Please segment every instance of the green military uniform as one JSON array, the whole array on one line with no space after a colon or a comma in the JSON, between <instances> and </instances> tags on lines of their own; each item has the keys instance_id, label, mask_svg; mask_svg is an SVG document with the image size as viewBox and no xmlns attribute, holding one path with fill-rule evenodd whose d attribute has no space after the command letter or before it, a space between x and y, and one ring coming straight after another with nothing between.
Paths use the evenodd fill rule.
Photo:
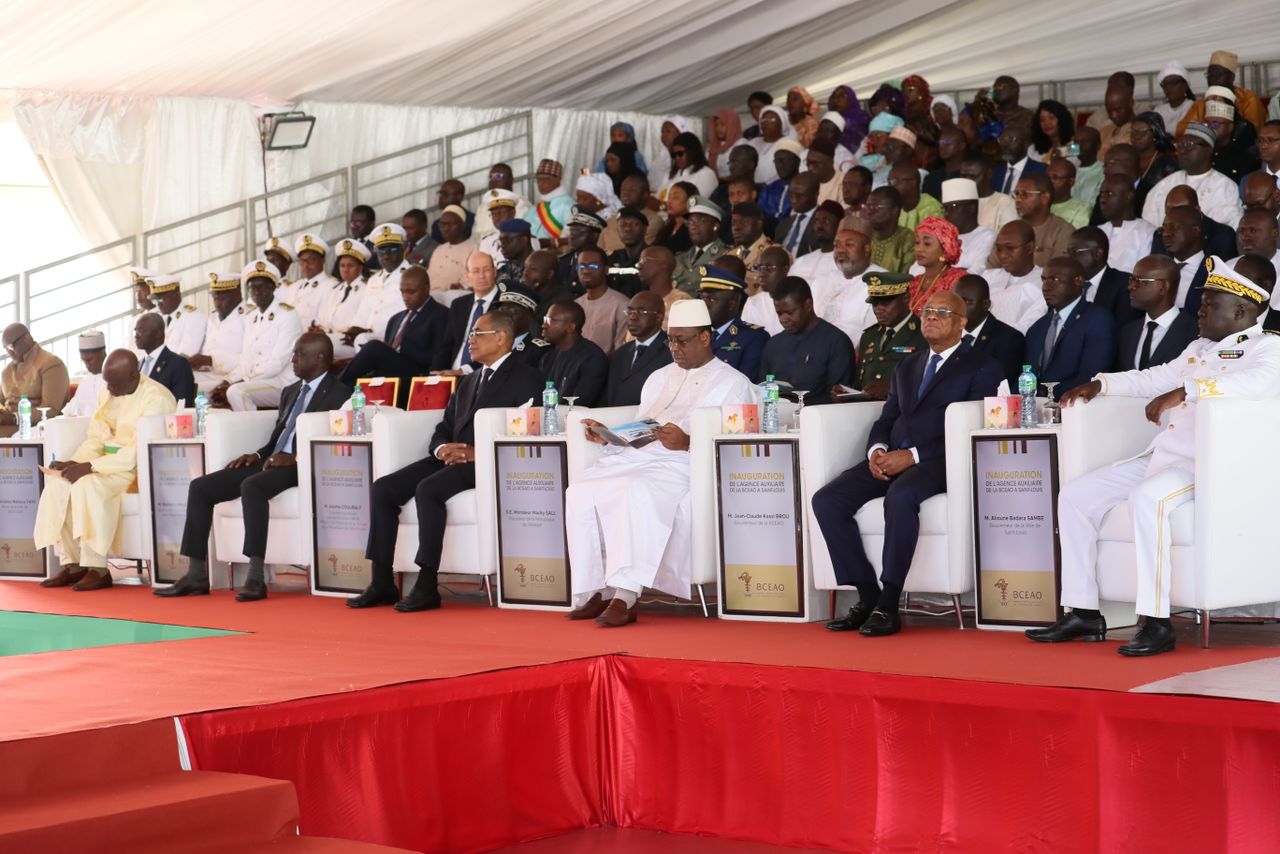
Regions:
<instances>
[{"instance_id":1,"label":"green military uniform","mask_svg":"<svg viewBox=\"0 0 1280 854\"><path fill-rule=\"evenodd\" d=\"M890 329L877 324L868 327L861 335L858 350L857 387L864 390L868 384L890 382L896 365L911 354L928 345L921 331L920 319L915 315L910 313L898 326ZM868 304L878 299L900 297L908 293L911 277L905 274L873 272L864 275L863 279L868 288Z\"/></svg>"},{"instance_id":2,"label":"green military uniform","mask_svg":"<svg viewBox=\"0 0 1280 854\"><path fill-rule=\"evenodd\" d=\"M716 259L728 252L728 245L717 237L701 248L694 246L675 256L676 266L673 278L676 287L692 296L697 296L699 285L701 279L700 268L713 265ZM724 220L724 212L708 199L694 195L689 200L689 216L704 215L713 218L718 224Z\"/></svg>"}]
</instances>

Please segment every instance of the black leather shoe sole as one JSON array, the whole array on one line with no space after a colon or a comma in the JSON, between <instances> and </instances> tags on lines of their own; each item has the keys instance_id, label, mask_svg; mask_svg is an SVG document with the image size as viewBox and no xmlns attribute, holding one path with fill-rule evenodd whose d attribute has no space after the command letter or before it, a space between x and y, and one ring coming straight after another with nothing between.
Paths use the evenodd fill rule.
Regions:
<instances>
[{"instance_id":1,"label":"black leather shoe sole","mask_svg":"<svg viewBox=\"0 0 1280 854\"><path fill-rule=\"evenodd\" d=\"M152 590L153 595L164 598L171 598L187 596L198 596L209 595L210 590L208 586L183 585L181 581L165 588L156 588Z\"/></svg>"},{"instance_id":2,"label":"black leather shoe sole","mask_svg":"<svg viewBox=\"0 0 1280 854\"><path fill-rule=\"evenodd\" d=\"M346 606L355 609L360 609L384 605L395 605L399 600L399 595L397 591L393 590L389 592L366 592L345 601Z\"/></svg>"},{"instance_id":3,"label":"black leather shoe sole","mask_svg":"<svg viewBox=\"0 0 1280 854\"><path fill-rule=\"evenodd\" d=\"M437 609L441 607L441 601L439 597L432 599L416 599L411 597L407 597L395 603L394 610L401 612L416 612Z\"/></svg>"}]
</instances>

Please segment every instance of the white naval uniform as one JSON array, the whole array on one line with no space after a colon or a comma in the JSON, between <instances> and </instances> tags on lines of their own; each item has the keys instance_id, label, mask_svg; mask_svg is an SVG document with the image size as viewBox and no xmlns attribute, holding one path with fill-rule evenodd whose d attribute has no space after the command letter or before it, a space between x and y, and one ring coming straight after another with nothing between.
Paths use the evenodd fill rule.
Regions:
<instances>
[{"instance_id":1,"label":"white naval uniform","mask_svg":"<svg viewBox=\"0 0 1280 854\"><path fill-rule=\"evenodd\" d=\"M479 241L478 250L490 255L496 268L506 261L505 257L501 251L499 240L499 232L495 230L484 235Z\"/></svg>"},{"instance_id":2,"label":"white naval uniform","mask_svg":"<svg viewBox=\"0 0 1280 854\"><path fill-rule=\"evenodd\" d=\"M245 411L263 407L269 408L278 406L282 388L296 381L291 364L293 349L303 331L298 313L290 305L273 300L266 310L256 309L248 315L246 327L245 342L240 361L226 379L231 383L226 393L228 403L233 411Z\"/></svg>"},{"instance_id":3,"label":"white naval uniform","mask_svg":"<svg viewBox=\"0 0 1280 854\"><path fill-rule=\"evenodd\" d=\"M237 365L243 352L247 317L255 310L252 305L241 302L224 319L215 311L208 316L202 353L212 359L211 367L194 372L197 389L207 393L220 384Z\"/></svg>"},{"instance_id":4,"label":"white naval uniform","mask_svg":"<svg viewBox=\"0 0 1280 854\"><path fill-rule=\"evenodd\" d=\"M308 329L314 322L318 314L321 303L330 286L338 280L323 271L310 279L301 279L292 283L289 287L277 292L276 299L293 306L298 313L304 330Z\"/></svg>"},{"instance_id":5,"label":"white naval uniform","mask_svg":"<svg viewBox=\"0 0 1280 854\"><path fill-rule=\"evenodd\" d=\"M493 223L490 212L487 206L482 205L476 212L472 230L472 237L478 239L492 233L497 233L497 226ZM522 197L518 197L516 203L516 211L515 218L524 218L531 208L530 203Z\"/></svg>"},{"instance_id":6,"label":"white naval uniform","mask_svg":"<svg viewBox=\"0 0 1280 854\"><path fill-rule=\"evenodd\" d=\"M1196 402L1213 397L1264 399L1280 396L1280 336L1264 333L1260 323L1219 342L1202 338L1192 342L1174 361L1142 370L1098 375L1104 394L1152 398L1176 388L1184 388L1187 400L1161 416L1166 425L1139 456L1093 471L1065 485L1059 496L1059 523L1062 558L1062 606L1098 609L1097 543L1103 518L1114 507L1128 500L1134 532L1137 580L1137 614L1161 618L1168 617L1172 571L1170 517L1176 507L1194 499Z\"/></svg>"},{"instance_id":7,"label":"white naval uniform","mask_svg":"<svg viewBox=\"0 0 1280 854\"><path fill-rule=\"evenodd\" d=\"M204 341L207 315L190 304L183 304L169 315L160 315L166 326L165 345L173 352L186 357L200 353Z\"/></svg>"},{"instance_id":8,"label":"white naval uniform","mask_svg":"<svg viewBox=\"0 0 1280 854\"><path fill-rule=\"evenodd\" d=\"M359 335L354 341L357 350L370 340L381 340L388 323L393 316L404 309L404 303L399 289L401 274L411 266L407 261L403 261L399 267L390 272L381 269L369 278L364 288L359 321L354 325L371 331Z\"/></svg>"},{"instance_id":9,"label":"white naval uniform","mask_svg":"<svg viewBox=\"0 0 1280 854\"><path fill-rule=\"evenodd\" d=\"M353 326L357 326L363 300L365 281L358 276L350 286L340 280L335 280L333 284L324 294L314 324L326 333L333 344L335 359L351 359L354 355L357 348L343 342L344 333Z\"/></svg>"},{"instance_id":10,"label":"white naval uniform","mask_svg":"<svg viewBox=\"0 0 1280 854\"><path fill-rule=\"evenodd\" d=\"M689 595L691 580L689 545L691 533L690 482L690 458L688 452L667 450L657 440L639 449L608 447L603 457L571 483L566 494L567 547L573 567L573 591L580 604L594 592L609 587L639 593L650 587L684 599ZM694 408L724 404L759 402L758 389L749 379L728 364L714 358L701 367L688 371L672 363L652 373L643 386L637 420L652 419L661 424L674 423L688 434Z\"/></svg>"}]
</instances>

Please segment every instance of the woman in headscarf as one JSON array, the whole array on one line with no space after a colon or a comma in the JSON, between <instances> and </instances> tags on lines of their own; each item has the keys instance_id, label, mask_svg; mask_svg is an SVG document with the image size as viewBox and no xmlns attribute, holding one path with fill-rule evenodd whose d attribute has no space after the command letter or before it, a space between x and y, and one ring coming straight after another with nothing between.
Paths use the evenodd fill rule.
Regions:
<instances>
[{"instance_id":1,"label":"woman in headscarf","mask_svg":"<svg viewBox=\"0 0 1280 854\"><path fill-rule=\"evenodd\" d=\"M872 172L873 180L873 187L883 186L887 178L889 169L881 150L890 133L896 128L904 125L902 118L887 112L882 112L871 119L869 126L869 132L866 139L866 152L858 163Z\"/></svg>"},{"instance_id":2,"label":"woman in headscarf","mask_svg":"<svg viewBox=\"0 0 1280 854\"><path fill-rule=\"evenodd\" d=\"M909 296L911 311L917 314L927 303L930 297L937 292L953 290L957 282L968 273L965 269L954 266L960 260L961 244L958 229L947 220L932 216L924 219L915 229L915 262L923 268L923 272L912 279L909 286Z\"/></svg>"},{"instance_id":3,"label":"woman in headscarf","mask_svg":"<svg viewBox=\"0 0 1280 854\"><path fill-rule=\"evenodd\" d=\"M621 202L616 196L610 176L604 173L588 173L579 176L575 186L575 198L577 206L598 215L607 222L621 208Z\"/></svg>"},{"instance_id":4,"label":"woman in headscarf","mask_svg":"<svg viewBox=\"0 0 1280 854\"><path fill-rule=\"evenodd\" d=\"M676 169L670 154L670 149L675 139L680 133L691 132L692 128L684 118L672 115L665 118L661 126L660 133L661 146L649 173L651 177L651 186L662 187L668 184Z\"/></svg>"},{"instance_id":5,"label":"woman in headscarf","mask_svg":"<svg viewBox=\"0 0 1280 854\"><path fill-rule=\"evenodd\" d=\"M901 91L889 83L884 83L875 91L868 102L868 108L872 118L883 112L888 112L901 118L904 113L905 99Z\"/></svg>"},{"instance_id":6,"label":"woman in headscarf","mask_svg":"<svg viewBox=\"0 0 1280 854\"><path fill-rule=\"evenodd\" d=\"M1058 149L1069 144L1073 137L1075 125L1072 115L1065 105L1055 100L1047 99L1038 103L1031 129L1031 145L1027 151L1030 159L1047 164L1062 155Z\"/></svg>"},{"instance_id":7,"label":"woman in headscarf","mask_svg":"<svg viewBox=\"0 0 1280 854\"><path fill-rule=\"evenodd\" d=\"M840 114L846 123L838 142L852 152L857 152L867 133L870 116L861 105L853 88L848 85L841 85L831 92L828 102L828 110Z\"/></svg>"},{"instance_id":8,"label":"woman in headscarf","mask_svg":"<svg viewBox=\"0 0 1280 854\"><path fill-rule=\"evenodd\" d=\"M714 171L708 165L700 138L693 132L683 132L676 136L670 147L670 152L673 162L672 170L658 196L665 199L665 191L677 182L686 181L695 185L700 195L709 196L716 188L719 182Z\"/></svg>"},{"instance_id":9,"label":"woman in headscarf","mask_svg":"<svg viewBox=\"0 0 1280 854\"><path fill-rule=\"evenodd\" d=\"M643 155L639 150L634 128L631 124L624 122L615 122L610 129L610 145L628 143L633 147L634 155L635 170L647 176L648 168ZM594 172L607 172L604 156L598 163Z\"/></svg>"},{"instance_id":10,"label":"woman in headscarf","mask_svg":"<svg viewBox=\"0 0 1280 854\"><path fill-rule=\"evenodd\" d=\"M921 75L911 75L902 80L902 92L904 100L903 117L907 128L916 134L917 141L915 155L916 165L927 170L932 169L937 158L937 148L938 128L933 121L930 109L932 100L929 84Z\"/></svg>"},{"instance_id":11,"label":"woman in headscarf","mask_svg":"<svg viewBox=\"0 0 1280 854\"><path fill-rule=\"evenodd\" d=\"M955 101L950 95L933 95L930 110L934 122L938 127L940 131L946 128L957 124L957 120L960 114Z\"/></svg>"},{"instance_id":12,"label":"woman in headscarf","mask_svg":"<svg viewBox=\"0 0 1280 854\"><path fill-rule=\"evenodd\" d=\"M761 110L759 123L762 135L748 142L758 151L758 162L755 177L756 183L762 186L777 180L778 176L774 162L775 145L783 138L794 138L786 113L776 105L768 105Z\"/></svg>"},{"instance_id":13,"label":"woman in headscarf","mask_svg":"<svg viewBox=\"0 0 1280 854\"><path fill-rule=\"evenodd\" d=\"M815 98L804 88L798 86L788 89L786 103L786 114L797 140L806 148L810 146L817 131L820 106Z\"/></svg>"},{"instance_id":14,"label":"woman in headscarf","mask_svg":"<svg viewBox=\"0 0 1280 854\"><path fill-rule=\"evenodd\" d=\"M1174 149L1174 140L1168 132L1160 114L1155 112L1144 112L1132 119L1130 125L1131 143L1137 154L1139 172L1135 186L1134 207L1136 212L1140 212L1149 192L1160 180L1178 170Z\"/></svg>"},{"instance_id":15,"label":"woman in headscarf","mask_svg":"<svg viewBox=\"0 0 1280 854\"><path fill-rule=\"evenodd\" d=\"M741 119L734 109L725 106L714 114L711 125L711 133L706 152L708 163L720 178L727 178L729 174L727 152L742 139Z\"/></svg>"},{"instance_id":16,"label":"woman in headscarf","mask_svg":"<svg viewBox=\"0 0 1280 854\"><path fill-rule=\"evenodd\" d=\"M636 160L639 155L633 143L627 142L613 142L606 151L603 171L612 182L615 194L620 194L622 182L629 176L635 174L640 174Z\"/></svg>"}]
</instances>

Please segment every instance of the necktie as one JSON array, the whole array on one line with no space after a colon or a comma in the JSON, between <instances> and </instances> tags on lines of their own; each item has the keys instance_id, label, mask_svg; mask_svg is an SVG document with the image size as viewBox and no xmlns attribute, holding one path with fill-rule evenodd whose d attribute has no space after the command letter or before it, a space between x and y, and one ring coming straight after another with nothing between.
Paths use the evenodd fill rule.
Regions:
<instances>
[{"instance_id":1,"label":"necktie","mask_svg":"<svg viewBox=\"0 0 1280 854\"><path fill-rule=\"evenodd\" d=\"M1013 183L1013 178L1014 172L1012 163L1006 166L1005 180L1001 191L1006 194L1011 194Z\"/></svg>"},{"instance_id":2,"label":"necktie","mask_svg":"<svg viewBox=\"0 0 1280 854\"><path fill-rule=\"evenodd\" d=\"M1059 328L1060 315L1057 310L1051 310L1051 320L1046 334L1040 367L1042 376L1045 372L1050 361L1054 348Z\"/></svg>"},{"instance_id":3,"label":"necktie","mask_svg":"<svg viewBox=\"0 0 1280 854\"><path fill-rule=\"evenodd\" d=\"M479 409L480 400L487 385L493 374L493 368L485 367L481 372L472 401L471 408L472 414Z\"/></svg>"},{"instance_id":4,"label":"necktie","mask_svg":"<svg viewBox=\"0 0 1280 854\"><path fill-rule=\"evenodd\" d=\"M920 385L917 399L922 398L934 378L942 358L940 354L935 353L931 357L924 372Z\"/></svg>"},{"instance_id":5,"label":"necktie","mask_svg":"<svg viewBox=\"0 0 1280 854\"><path fill-rule=\"evenodd\" d=\"M475 306L467 327L463 345L460 363L462 365L467 365L471 363L470 338L470 332L474 327L479 318L483 315L485 308L483 300L477 298L475 302Z\"/></svg>"},{"instance_id":6,"label":"necktie","mask_svg":"<svg viewBox=\"0 0 1280 854\"><path fill-rule=\"evenodd\" d=\"M345 283L344 289L344 293L342 299L339 303L344 303L351 293L352 287L352 283Z\"/></svg>"},{"instance_id":7,"label":"necktie","mask_svg":"<svg viewBox=\"0 0 1280 854\"><path fill-rule=\"evenodd\" d=\"M168 329L173 319L173 315L166 315L165 321L166 329Z\"/></svg>"},{"instance_id":8,"label":"necktie","mask_svg":"<svg viewBox=\"0 0 1280 854\"><path fill-rule=\"evenodd\" d=\"M140 370L140 374L145 377L149 377L153 363L153 357L148 354L144 359Z\"/></svg>"},{"instance_id":9,"label":"necktie","mask_svg":"<svg viewBox=\"0 0 1280 854\"><path fill-rule=\"evenodd\" d=\"M1149 368L1151 360L1152 342L1154 333L1158 327L1158 323L1151 319L1146 325L1146 334L1141 349L1138 366L1139 370Z\"/></svg>"},{"instance_id":10,"label":"necktie","mask_svg":"<svg viewBox=\"0 0 1280 854\"><path fill-rule=\"evenodd\" d=\"M794 256L805 227L805 222L810 212L797 213L795 221L789 234L784 248Z\"/></svg>"},{"instance_id":11,"label":"necktie","mask_svg":"<svg viewBox=\"0 0 1280 854\"><path fill-rule=\"evenodd\" d=\"M399 351L406 331L412 320L416 315L416 309L409 312L398 327L396 334L391 345L392 349Z\"/></svg>"},{"instance_id":12,"label":"necktie","mask_svg":"<svg viewBox=\"0 0 1280 854\"><path fill-rule=\"evenodd\" d=\"M642 351L647 348L643 345L637 343L634 349L631 367L634 368Z\"/></svg>"},{"instance_id":13,"label":"necktie","mask_svg":"<svg viewBox=\"0 0 1280 854\"><path fill-rule=\"evenodd\" d=\"M887 327L883 330L880 348L882 353L886 352L890 341L894 333L893 327Z\"/></svg>"},{"instance_id":14,"label":"necktie","mask_svg":"<svg viewBox=\"0 0 1280 854\"><path fill-rule=\"evenodd\" d=\"M284 428L274 448L272 453L293 453L293 441L297 419L305 410L306 403L310 393L310 385L304 383L290 412Z\"/></svg>"},{"instance_id":15,"label":"necktie","mask_svg":"<svg viewBox=\"0 0 1280 854\"><path fill-rule=\"evenodd\" d=\"M975 339L972 333L965 333L963 337L963 343L967 344L972 347Z\"/></svg>"}]
</instances>

